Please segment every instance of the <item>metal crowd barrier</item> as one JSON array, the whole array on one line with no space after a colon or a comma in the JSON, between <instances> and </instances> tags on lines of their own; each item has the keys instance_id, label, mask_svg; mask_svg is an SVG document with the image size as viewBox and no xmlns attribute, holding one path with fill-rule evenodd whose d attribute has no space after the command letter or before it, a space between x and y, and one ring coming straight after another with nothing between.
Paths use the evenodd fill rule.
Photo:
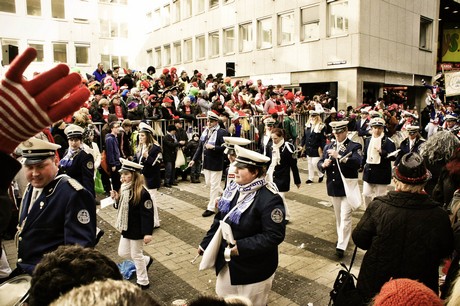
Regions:
<instances>
[{"instance_id":1,"label":"metal crowd barrier","mask_svg":"<svg viewBox=\"0 0 460 306\"><path fill-rule=\"evenodd\" d=\"M239 137L251 140L251 143L246 147L252 150L257 150L257 138L259 133L263 133L259 129L263 128L263 115L255 115L239 119L241 125L243 120L247 120L247 124L241 127L240 133ZM207 125L207 117L197 117L196 120L189 120L181 118L179 119L182 123L183 127L187 134L189 141L194 133L201 135ZM151 125L155 132L157 141L163 146L163 136L166 135L168 125L174 124L174 119L169 120L161 119L159 120L147 120L147 124ZM295 114L295 119L297 122L297 127L298 143L300 143L300 139L303 137L305 124L308 120L308 115ZM99 140L99 147L102 151L104 139L100 136L104 123L94 123L95 131ZM232 123L231 118L223 121L224 126L228 129ZM134 126L138 125L140 121L132 121L133 125Z\"/></svg>"}]
</instances>

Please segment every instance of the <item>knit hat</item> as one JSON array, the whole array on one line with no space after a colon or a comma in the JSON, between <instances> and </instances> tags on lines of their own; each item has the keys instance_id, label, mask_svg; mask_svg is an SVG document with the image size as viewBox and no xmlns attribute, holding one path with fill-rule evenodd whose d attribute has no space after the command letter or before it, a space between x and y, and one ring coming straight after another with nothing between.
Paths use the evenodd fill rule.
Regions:
<instances>
[{"instance_id":1,"label":"knit hat","mask_svg":"<svg viewBox=\"0 0 460 306\"><path fill-rule=\"evenodd\" d=\"M442 306L443 304L440 298L430 289L423 284L411 279L402 278L400 279L393 279L383 285L379 294L374 298L374 306L390 306L397 305L414 306L418 305L435 306Z\"/></svg>"}]
</instances>

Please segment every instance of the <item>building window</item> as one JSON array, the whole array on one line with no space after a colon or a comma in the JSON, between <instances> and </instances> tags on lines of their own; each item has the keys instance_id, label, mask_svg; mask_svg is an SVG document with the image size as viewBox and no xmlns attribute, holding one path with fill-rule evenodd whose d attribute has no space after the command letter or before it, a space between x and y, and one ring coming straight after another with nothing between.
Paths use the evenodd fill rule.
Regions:
<instances>
[{"instance_id":1,"label":"building window","mask_svg":"<svg viewBox=\"0 0 460 306\"><path fill-rule=\"evenodd\" d=\"M166 26L170 25L170 5L167 5L163 7L162 22L162 26Z\"/></svg>"},{"instance_id":2,"label":"building window","mask_svg":"<svg viewBox=\"0 0 460 306\"><path fill-rule=\"evenodd\" d=\"M27 15L34 16L41 16L41 0L27 0Z\"/></svg>"},{"instance_id":3,"label":"building window","mask_svg":"<svg viewBox=\"0 0 460 306\"><path fill-rule=\"evenodd\" d=\"M76 45L75 47L76 57L76 64L89 64L89 46L80 45Z\"/></svg>"},{"instance_id":4,"label":"building window","mask_svg":"<svg viewBox=\"0 0 460 306\"><path fill-rule=\"evenodd\" d=\"M100 37L107 38L111 37L110 36L110 28L109 21L107 20L100 20Z\"/></svg>"},{"instance_id":5,"label":"building window","mask_svg":"<svg viewBox=\"0 0 460 306\"><path fill-rule=\"evenodd\" d=\"M180 11L181 4L180 0L176 0L178 1L173 2L173 22L179 22L181 19L181 9Z\"/></svg>"},{"instance_id":6,"label":"building window","mask_svg":"<svg viewBox=\"0 0 460 306\"><path fill-rule=\"evenodd\" d=\"M129 66L128 57L126 56L121 56L120 68L121 67L123 67L128 68Z\"/></svg>"},{"instance_id":7,"label":"building window","mask_svg":"<svg viewBox=\"0 0 460 306\"><path fill-rule=\"evenodd\" d=\"M272 18L268 18L264 19L258 20L258 48L263 49L272 47Z\"/></svg>"},{"instance_id":8,"label":"building window","mask_svg":"<svg viewBox=\"0 0 460 306\"><path fill-rule=\"evenodd\" d=\"M53 43L53 52L54 62L65 63L67 63L67 44L63 43Z\"/></svg>"},{"instance_id":9,"label":"building window","mask_svg":"<svg viewBox=\"0 0 460 306\"><path fill-rule=\"evenodd\" d=\"M107 67L114 67L115 65L119 65L120 60L120 56L112 55L111 54L111 59L110 66Z\"/></svg>"},{"instance_id":10,"label":"building window","mask_svg":"<svg viewBox=\"0 0 460 306\"><path fill-rule=\"evenodd\" d=\"M206 58L205 57L205 37L203 36L197 36L195 40L195 46L196 58L197 60Z\"/></svg>"},{"instance_id":11,"label":"building window","mask_svg":"<svg viewBox=\"0 0 460 306\"><path fill-rule=\"evenodd\" d=\"M292 12L290 13L283 14L278 16L279 42L280 45L284 45L293 43L294 29L294 13Z\"/></svg>"},{"instance_id":12,"label":"building window","mask_svg":"<svg viewBox=\"0 0 460 306\"><path fill-rule=\"evenodd\" d=\"M161 16L160 9L156 9L153 13L152 21L153 25L153 29L156 30L160 28L161 24Z\"/></svg>"},{"instance_id":13,"label":"building window","mask_svg":"<svg viewBox=\"0 0 460 306\"><path fill-rule=\"evenodd\" d=\"M305 41L308 40L314 40L319 39L319 21L320 23L319 14L319 5L315 5L301 9L301 40Z\"/></svg>"},{"instance_id":14,"label":"building window","mask_svg":"<svg viewBox=\"0 0 460 306\"><path fill-rule=\"evenodd\" d=\"M110 59L110 55L106 54L101 54L101 62L106 69L112 67L110 66L111 62Z\"/></svg>"},{"instance_id":15,"label":"building window","mask_svg":"<svg viewBox=\"0 0 460 306\"><path fill-rule=\"evenodd\" d=\"M170 65L171 63L171 49L170 45L164 45L163 56L164 54L164 65Z\"/></svg>"},{"instance_id":16,"label":"building window","mask_svg":"<svg viewBox=\"0 0 460 306\"><path fill-rule=\"evenodd\" d=\"M128 27L127 23L120 23L112 21L104 20L100 20L100 37L105 38L128 38Z\"/></svg>"},{"instance_id":17,"label":"building window","mask_svg":"<svg viewBox=\"0 0 460 306\"><path fill-rule=\"evenodd\" d=\"M208 38L209 48L209 55L210 57L214 57L219 56L220 51L219 48L219 32L212 32L214 33L210 33Z\"/></svg>"},{"instance_id":18,"label":"building window","mask_svg":"<svg viewBox=\"0 0 460 306\"><path fill-rule=\"evenodd\" d=\"M181 42L179 41L173 43L173 48L174 64L178 64L181 63L182 59L182 57Z\"/></svg>"},{"instance_id":19,"label":"building window","mask_svg":"<svg viewBox=\"0 0 460 306\"><path fill-rule=\"evenodd\" d=\"M120 23L119 26L120 28L119 33L119 37L122 38L128 38L128 24L126 23Z\"/></svg>"},{"instance_id":20,"label":"building window","mask_svg":"<svg viewBox=\"0 0 460 306\"><path fill-rule=\"evenodd\" d=\"M234 28L230 28L228 29L224 29L223 32L223 37L224 41L223 44L224 54L230 54L235 52L235 33Z\"/></svg>"},{"instance_id":21,"label":"building window","mask_svg":"<svg viewBox=\"0 0 460 306\"><path fill-rule=\"evenodd\" d=\"M193 60L193 54L192 39L186 39L188 40L184 40L184 62L188 62Z\"/></svg>"},{"instance_id":22,"label":"building window","mask_svg":"<svg viewBox=\"0 0 460 306\"><path fill-rule=\"evenodd\" d=\"M155 48L155 49L154 66L158 68L162 66L161 55L161 47L157 47L159 48Z\"/></svg>"},{"instance_id":23,"label":"building window","mask_svg":"<svg viewBox=\"0 0 460 306\"><path fill-rule=\"evenodd\" d=\"M65 17L65 11L64 0L51 0L51 4L52 18L64 19Z\"/></svg>"},{"instance_id":24,"label":"building window","mask_svg":"<svg viewBox=\"0 0 460 306\"><path fill-rule=\"evenodd\" d=\"M219 0L209 0L209 8L211 9L217 7L219 4Z\"/></svg>"},{"instance_id":25,"label":"building window","mask_svg":"<svg viewBox=\"0 0 460 306\"><path fill-rule=\"evenodd\" d=\"M15 2L15 0L4 0L0 1L0 11L3 12L12 13L16 13Z\"/></svg>"},{"instance_id":26,"label":"building window","mask_svg":"<svg viewBox=\"0 0 460 306\"><path fill-rule=\"evenodd\" d=\"M333 36L344 35L348 33L348 18L349 14L348 5L348 0L342 0L340 1L332 1L328 3L328 10L329 32L329 36Z\"/></svg>"},{"instance_id":27,"label":"building window","mask_svg":"<svg viewBox=\"0 0 460 306\"><path fill-rule=\"evenodd\" d=\"M115 22L110 22L109 20L110 28L110 37L114 38L119 37L119 28L117 23Z\"/></svg>"},{"instance_id":28,"label":"building window","mask_svg":"<svg viewBox=\"0 0 460 306\"><path fill-rule=\"evenodd\" d=\"M115 66L125 67L127 68L128 67L127 62L127 57L120 56L116 55L112 55L102 54L101 57L101 62L107 69L112 68Z\"/></svg>"},{"instance_id":29,"label":"building window","mask_svg":"<svg viewBox=\"0 0 460 306\"><path fill-rule=\"evenodd\" d=\"M35 60L37 62L43 62L44 60L44 48L43 44L39 43L29 43L29 47L35 48L37 52L37 56Z\"/></svg>"},{"instance_id":30,"label":"building window","mask_svg":"<svg viewBox=\"0 0 460 306\"><path fill-rule=\"evenodd\" d=\"M420 30L419 43L419 47L422 49L428 50L432 50L433 25L433 20L422 16L420 18Z\"/></svg>"},{"instance_id":31,"label":"building window","mask_svg":"<svg viewBox=\"0 0 460 306\"><path fill-rule=\"evenodd\" d=\"M252 23L248 23L244 24L239 25L239 51L241 52L245 52L252 51L253 47L253 30Z\"/></svg>"},{"instance_id":32,"label":"building window","mask_svg":"<svg viewBox=\"0 0 460 306\"><path fill-rule=\"evenodd\" d=\"M151 65L151 63L154 63L153 50L151 49L149 49L145 52L147 52L147 57L148 65Z\"/></svg>"},{"instance_id":33,"label":"building window","mask_svg":"<svg viewBox=\"0 0 460 306\"><path fill-rule=\"evenodd\" d=\"M191 17L192 15L192 0L184 0L183 3L183 17L186 18Z\"/></svg>"},{"instance_id":34,"label":"building window","mask_svg":"<svg viewBox=\"0 0 460 306\"><path fill-rule=\"evenodd\" d=\"M204 12L205 8L205 0L197 0L196 5L196 14L198 14Z\"/></svg>"}]
</instances>

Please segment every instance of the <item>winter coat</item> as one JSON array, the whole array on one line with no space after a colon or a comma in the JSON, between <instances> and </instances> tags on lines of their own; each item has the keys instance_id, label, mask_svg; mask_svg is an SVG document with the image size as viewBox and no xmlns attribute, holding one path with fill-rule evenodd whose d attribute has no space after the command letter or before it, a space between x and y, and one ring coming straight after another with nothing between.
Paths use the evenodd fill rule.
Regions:
<instances>
[{"instance_id":1,"label":"winter coat","mask_svg":"<svg viewBox=\"0 0 460 306\"><path fill-rule=\"evenodd\" d=\"M359 248L366 250L358 277L357 287L363 297L368 300L375 296L380 290L383 284L393 278L408 278L420 281L437 293L438 289L438 270L441 260L451 254L453 247L453 234L448 215L437 203L431 200L427 194L419 194L404 192L390 191L386 196L377 197L372 201L354 230L352 236L355 243Z\"/></svg>"}]
</instances>

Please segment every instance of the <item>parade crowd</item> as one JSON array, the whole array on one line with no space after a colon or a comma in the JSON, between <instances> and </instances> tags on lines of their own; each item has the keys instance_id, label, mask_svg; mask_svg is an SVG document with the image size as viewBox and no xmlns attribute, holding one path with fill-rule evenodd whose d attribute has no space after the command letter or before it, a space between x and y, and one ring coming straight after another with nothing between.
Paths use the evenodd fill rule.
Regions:
<instances>
[{"instance_id":1,"label":"parade crowd","mask_svg":"<svg viewBox=\"0 0 460 306\"><path fill-rule=\"evenodd\" d=\"M0 180L2 213L0 223L4 239L17 239L18 259L15 270L10 269L4 250L0 259L0 278L4 282L27 275L32 275L28 304L33 305L87 305L92 303L86 293L98 288L100 296L92 298L99 303L110 298L124 299L131 305L158 305L144 290L150 287L148 272L153 259L143 253L143 246L155 240L154 229L161 226L155 194L159 188L170 188L183 182L200 183L202 178L209 189L209 201L202 217L215 216L209 230L198 246L197 254L204 256L199 269L216 269L216 297L198 297L187 305L266 305L278 264L278 247L284 240L291 215L285 195L293 185L298 188L302 185L297 164L298 158L306 159L308 166L307 186L325 183L336 221L337 240L334 251L338 261L348 254L350 239L359 249L366 250L357 280L357 293L350 305L416 305L423 298L427 305L459 305L460 282L456 282L460 264L460 106L457 100L449 100L442 89L442 78L437 78L433 85L422 84L427 88L427 96L419 112L403 93L388 92L376 100L364 96L361 105L338 110L336 98L325 91L310 97L275 84L263 84L261 80L237 80L218 74L205 76L196 69L191 76L173 67L158 72L151 66L144 72L115 67L105 70L101 63L91 75L69 74L69 68L62 64L27 81L21 77L23 72L36 52L30 48L11 65L1 85L0 162L6 171ZM117 265L93 248L105 233L97 227L96 207L100 198L107 198L118 211L115 228L120 231L119 256L134 261L137 286L123 282ZM357 208L365 211L357 226L352 228L352 214ZM358 183L358 174L362 173L362 191Z\"/></svg>"}]
</instances>

